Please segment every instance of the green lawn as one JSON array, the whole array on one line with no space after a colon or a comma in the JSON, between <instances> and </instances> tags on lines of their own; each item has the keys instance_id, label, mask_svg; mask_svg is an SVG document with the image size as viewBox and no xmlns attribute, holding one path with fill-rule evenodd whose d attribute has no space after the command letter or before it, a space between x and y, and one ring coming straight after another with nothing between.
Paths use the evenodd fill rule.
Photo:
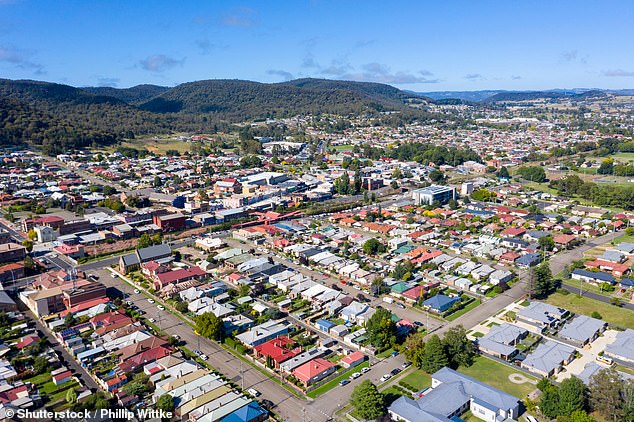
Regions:
<instances>
[{"instance_id":1,"label":"green lawn","mask_svg":"<svg viewBox=\"0 0 634 422\"><path fill-rule=\"evenodd\" d=\"M354 149L353 145L338 145L334 146L329 146L328 149L334 149L337 151L350 151Z\"/></svg>"},{"instance_id":2,"label":"green lawn","mask_svg":"<svg viewBox=\"0 0 634 422\"><path fill-rule=\"evenodd\" d=\"M33 384L40 386L48 382L50 382L52 377L50 373L43 373L27 379L22 380L25 382L30 382Z\"/></svg>"},{"instance_id":3,"label":"green lawn","mask_svg":"<svg viewBox=\"0 0 634 422\"><path fill-rule=\"evenodd\" d=\"M419 391L431 386L431 377L427 373L420 369L416 369L406 376L399 380L399 382L402 381L414 387Z\"/></svg>"},{"instance_id":4,"label":"green lawn","mask_svg":"<svg viewBox=\"0 0 634 422\"><path fill-rule=\"evenodd\" d=\"M393 348L390 348L378 354L375 356L379 359L381 359L389 357L394 350Z\"/></svg>"},{"instance_id":5,"label":"green lawn","mask_svg":"<svg viewBox=\"0 0 634 422\"><path fill-rule=\"evenodd\" d=\"M561 307L575 313L590 316L595 311L599 313L604 321L614 325L626 328L634 329L634 311L626 309L585 297L581 297L575 294L562 295L561 293L554 293L548 297L547 302L553 305Z\"/></svg>"},{"instance_id":6,"label":"green lawn","mask_svg":"<svg viewBox=\"0 0 634 422\"><path fill-rule=\"evenodd\" d=\"M611 157L612 159L624 162L630 161L634 161L634 153L630 152L619 152L621 153L612 154Z\"/></svg>"},{"instance_id":7,"label":"green lawn","mask_svg":"<svg viewBox=\"0 0 634 422\"><path fill-rule=\"evenodd\" d=\"M628 242L633 243L634 241L634 235L629 235L625 234L617 238L612 242L616 245L617 245L621 243Z\"/></svg>"},{"instance_id":8,"label":"green lawn","mask_svg":"<svg viewBox=\"0 0 634 422\"><path fill-rule=\"evenodd\" d=\"M462 315L468 312L476 307L481 304L481 300L480 299L476 299L463 308L445 317L446 320L451 321L455 320L456 319Z\"/></svg>"},{"instance_id":9,"label":"green lawn","mask_svg":"<svg viewBox=\"0 0 634 422\"><path fill-rule=\"evenodd\" d=\"M355 372L359 372L363 368L369 366L369 362L367 360L361 364L350 369L343 371L339 376L315 389L305 395L311 398L314 398L338 386L339 382L344 379L347 379L351 374Z\"/></svg>"},{"instance_id":10,"label":"green lawn","mask_svg":"<svg viewBox=\"0 0 634 422\"><path fill-rule=\"evenodd\" d=\"M459 367L458 371L462 373L503 391L516 397L522 400L528 394L536 388L534 384L528 382L521 384L516 384L512 382L508 378L510 374L520 373L529 378L535 380L537 379L509 366L481 356L476 358L474 364L468 368Z\"/></svg>"}]
</instances>

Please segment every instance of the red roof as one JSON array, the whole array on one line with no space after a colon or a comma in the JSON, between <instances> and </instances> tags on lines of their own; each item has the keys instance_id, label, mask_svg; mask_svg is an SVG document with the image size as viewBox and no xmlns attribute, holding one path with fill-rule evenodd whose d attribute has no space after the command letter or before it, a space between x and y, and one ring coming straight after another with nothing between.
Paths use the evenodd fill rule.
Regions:
<instances>
[{"instance_id":1,"label":"red roof","mask_svg":"<svg viewBox=\"0 0 634 422\"><path fill-rule=\"evenodd\" d=\"M18 349L22 349L31 345L35 343L39 340L39 337L35 335L31 335L29 336L23 337L20 342L17 343L16 346Z\"/></svg>"},{"instance_id":2,"label":"red roof","mask_svg":"<svg viewBox=\"0 0 634 422\"><path fill-rule=\"evenodd\" d=\"M407 298L415 300L421 297L421 292L425 290L424 286L418 285L408 290L403 292L402 295Z\"/></svg>"},{"instance_id":3,"label":"red roof","mask_svg":"<svg viewBox=\"0 0 634 422\"><path fill-rule=\"evenodd\" d=\"M255 347L256 352L263 356L272 358L277 363L283 362L301 353L301 348L288 349L287 346L291 346L296 343L288 337L283 336L268 341L260 345Z\"/></svg>"},{"instance_id":4,"label":"red roof","mask_svg":"<svg viewBox=\"0 0 634 422\"><path fill-rule=\"evenodd\" d=\"M571 242L576 239L576 236L572 235L564 234L560 234L553 237L553 241L558 244L567 244Z\"/></svg>"},{"instance_id":5,"label":"red roof","mask_svg":"<svg viewBox=\"0 0 634 422\"><path fill-rule=\"evenodd\" d=\"M520 228L508 228L502 231L501 234L503 236L517 236L522 234L526 232L526 231L527 230L522 227L518 227Z\"/></svg>"},{"instance_id":6,"label":"red roof","mask_svg":"<svg viewBox=\"0 0 634 422\"><path fill-rule=\"evenodd\" d=\"M203 270L196 266L186 269L180 269L159 274L155 275L162 285L187 280L197 277L201 277L207 274Z\"/></svg>"},{"instance_id":7,"label":"red roof","mask_svg":"<svg viewBox=\"0 0 634 422\"><path fill-rule=\"evenodd\" d=\"M316 358L302 365L295 369L292 373L297 379L306 383L312 378L328 370L334 366L334 364L324 359L320 358Z\"/></svg>"},{"instance_id":8,"label":"red roof","mask_svg":"<svg viewBox=\"0 0 634 422\"><path fill-rule=\"evenodd\" d=\"M350 365L360 360L364 360L365 359L365 355L358 351L356 351L340 360L340 363Z\"/></svg>"},{"instance_id":9,"label":"red roof","mask_svg":"<svg viewBox=\"0 0 634 422\"><path fill-rule=\"evenodd\" d=\"M104 298L99 298L81 302L67 310L60 312L60 317L65 317L69 312L74 313L82 311L90 308L96 306L107 303L111 300L106 297Z\"/></svg>"},{"instance_id":10,"label":"red roof","mask_svg":"<svg viewBox=\"0 0 634 422\"><path fill-rule=\"evenodd\" d=\"M53 376L52 378L57 381L59 381L72 376L74 374L69 370L68 370Z\"/></svg>"}]
</instances>

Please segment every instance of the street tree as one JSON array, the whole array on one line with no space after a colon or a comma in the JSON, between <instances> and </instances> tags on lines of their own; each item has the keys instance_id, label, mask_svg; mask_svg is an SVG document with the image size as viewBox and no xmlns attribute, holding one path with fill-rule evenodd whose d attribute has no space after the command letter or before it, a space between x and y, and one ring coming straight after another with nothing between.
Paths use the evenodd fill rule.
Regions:
<instances>
[{"instance_id":1,"label":"street tree","mask_svg":"<svg viewBox=\"0 0 634 422\"><path fill-rule=\"evenodd\" d=\"M222 319L210 312L206 312L196 317L195 324L196 322L196 332L203 337L219 341L222 340L223 332L223 323Z\"/></svg>"},{"instance_id":2,"label":"street tree","mask_svg":"<svg viewBox=\"0 0 634 422\"><path fill-rule=\"evenodd\" d=\"M439 337L435 334L430 337L425 346L421 356L421 369L430 374L432 374L449 364L449 360L444 347Z\"/></svg>"},{"instance_id":3,"label":"street tree","mask_svg":"<svg viewBox=\"0 0 634 422\"><path fill-rule=\"evenodd\" d=\"M461 325L459 325L448 330L443 337L443 344L447 355L449 359L449 365L455 369L460 366L467 367L472 366L476 353L475 345L467 337L465 328Z\"/></svg>"},{"instance_id":4,"label":"street tree","mask_svg":"<svg viewBox=\"0 0 634 422\"><path fill-rule=\"evenodd\" d=\"M599 413L605 418L616 422L622 420L623 412L623 402L622 391L624 387L623 381L616 370L611 368L607 369L602 369L591 377L589 385L589 396L591 408Z\"/></svg>"},{"instance_id":5,"label":"street tree","mask_svg":"<svg viewBox=\"0 0 634 422\"><path fill-rule=\"evenodd\" d=\"M384 403L384 398L383 394L379 392L376 386L368 380L364 380L362 383L355 387L351 396L350 402L354 408L357 415L363 419L374 419L384 414L386 410Z\"/></svg>"}]
</instances>

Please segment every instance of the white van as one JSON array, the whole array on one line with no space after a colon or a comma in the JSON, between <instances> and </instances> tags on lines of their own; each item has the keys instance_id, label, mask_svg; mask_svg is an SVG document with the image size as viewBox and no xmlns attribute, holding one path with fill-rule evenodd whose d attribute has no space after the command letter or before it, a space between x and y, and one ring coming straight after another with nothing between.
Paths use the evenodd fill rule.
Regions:
<instances>
[{"instance_id":1,"label":"white van","mask_svg":"<svg viewBox=\"0 0 634 422\"><path fill-rule=\"evenodd\" d=\"M390 304L394 303L394 299L391 297L387 296L383 298L383 301L387 303L391 303Z\"/></svg>"}]
</instances>

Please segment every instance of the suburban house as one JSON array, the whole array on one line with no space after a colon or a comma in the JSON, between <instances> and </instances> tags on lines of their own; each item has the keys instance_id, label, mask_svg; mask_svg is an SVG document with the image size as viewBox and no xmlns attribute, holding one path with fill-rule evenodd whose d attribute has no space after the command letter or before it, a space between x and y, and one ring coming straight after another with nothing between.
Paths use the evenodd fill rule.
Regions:
<instances>
[{"instance_id":1,"label":"suburban house","mask_svg":"<svg viewBox=\"0 0 634 422\"><path fill-rule=\"evenodd\" d=\"M336 366L332 363L322 358L316 358L300 366L291 373L307 387L325 378L336 371Z\"/></svg>"},{"instance_id":2,"label":"suburban house","mask_svg":"<svg viewBox=\"0 0 634 422\"><path fill-rule=\"evenodd\" d=\"M558 337L578 347L582 347L598 338L600 334L604 331L607 326L606 322L597 319L582 315L580 315L565 324L563 328L558 332Z\"/></svg>"},{"instance_id":3,"label":"suburban house","mask_svg":"<svg viewBox=\"0 0 634 422\"><path fill-rule=\"evenodd\" d=\"M281 319L283 320L271 320L254 327L247 331L236 336L236 338L249 347L255 347L269 340L286 334L291 330L292 326L288 321Z\"/></svg>"},{"instance_id":4,"label":"suburban house","mask_svg":"<svg viewBox=\"0 0 634 422\"><path fill-rule=\"evenodd\" d=\"M456 303L460 301L460 297L457 296L453 297L449 297L442 294L438 294L426 300L421 304L425 307L437 313L442 313L449 309Z\"/></svg>"},{"instance_id":5,"label":"suburban house","mask_svg":"<svg viewBox=\"0 0 634 422\"><path fill-rule=\"evenodd\" d=\"M501 325L491 327L489 332L478 340L478 346L481 352L505 360L510 360L518 353L518 349L514 346L520 341L528 335L528 330L506 323Z\"/></svg>"},{"instance_id":6,"label":"suburban house","mask_svg":"<svg viewBox=\"0 0 634 422\"><path fill-rule=\"evenodd\" d=\"M605 351L605 355L629 367L634 367L634 330L630 329L627 329L618 333L614 342L606 347Z\"/></svg>"},{"instance_id":7,"label":"suburban house","mask_svg":"<svg viewBox=\"0 0 634 422\"><path fill-rule=\"evenodd\" d=\"M356 351L352 353L341 359L340 364L345 368L349 368L354 367L362 363L365 359L365 355L358 351Z\"/></svg>"},{"instance_id":8,"label":"suburban house","mask_svg":"<svg viewBox=\"0 0 634 422\"><path fill-rule=\"evenodd\" d=\"M566 365L571 362L574 358L576 350L573 347L552 341L547 340L537 346L535 350L527 356L525 360L521 363L521 367L542 376L548 377L557 373Z\"/></svg>"},{"instance_id":9,"label":"suburban house","mask_svg":"<svg viewBox=\"0 0 634 422\"><path fill-rule=\"evenodd\" d=\"M516 319L518 322L522 322L538 328L540 332L548 328L555 327L559 325L569 314L567 310L548 304L540 302L533 302L516 313Z\"/></svg>"},{"instance_id":10,"label":"suburban house","mask_svg":"<svg viewBox=\"0 0 634 422\"><path fill-rule=\"evenodd\" d=\"M445 367L433 374L431 388L420 394L418 399L414 400L405 396L400 397L389 406L388 413L393 420L407 422L435 421L442 422L461 419L455 419L470 409L472 414L482 420L491 421L516 420L519 414L520 406L520 400L515 397L465 375Z\"/></svg>"},{"instance_id":11,"label":"suburban house","mask_svg":"<svg viewBox=\"0 0 634 422\"><path fill-rule=\"evenodd\" d=\"M571 277L573 279L578 280L594 284L599 284L606 283L615 284L615 278L610 274L599 272L589 271L581 269L576 269L572 272Z\"/></svg>"}]
</instances>

